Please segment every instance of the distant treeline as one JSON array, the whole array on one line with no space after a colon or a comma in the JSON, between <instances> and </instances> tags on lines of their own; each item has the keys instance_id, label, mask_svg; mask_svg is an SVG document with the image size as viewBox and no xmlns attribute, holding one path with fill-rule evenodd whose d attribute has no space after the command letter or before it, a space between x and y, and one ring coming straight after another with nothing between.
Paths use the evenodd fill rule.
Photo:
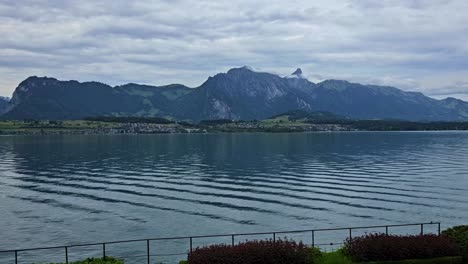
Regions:
<instances>
[{"instance_id":1,"label":"distant treeline","mask_svg":"<svg viewBox=\"0 0 468 264\"><path fill-rule=\"evenodd\" d=\"M201 125L220 125L225 124L234 123L235 121L228 119L214 119L212 120L203 120L198 123Z\"/></svg>"},{"instance_id":2,"label":"distant treeline","mask_svg":"<svg viewBox=\"0 0 468 264\"><path fill-rule=\"evenodd\" d=\"M162 124L169 124L174 123L174 122L168 119L159 117L124 117L104 116L100 116L96 117L90 117L84 118L84 120L91 121L109 122L116 123L143 123Z\"/></svg>"},{"instance_id":3,"label":"distant treeline","mask_svg":"<svg viewBox=\"0 0 468 264\"><path fill-rule=\"evenodd\" d=\"M311 124L334 124L344 126L355 130L374 131L402 131L459 130L468 130L468 122L448 122L444 121L436 122L423 122L396 120L363 120L341 119L334 119L334 117L329 115L323 115L323 119L316 119L312 120L309 116L300 122ZM256 123L260 121L254 120L249 121L241 120L220 119L208 120L203 120L196 124L183 121L174 121L160 117L125 117L103 116L83 118L87 121L96 121L114 123L137 123L160 124L177 124L188 127L214 127L221 126L225 124L240 124L239 129L243 130L248 128L241 127L243 123ZM47 124L36 120L22 120L27 124L36 128L40 126L44 128L53 127L55 128L63 126L63 121L55 120L50 120ZM286 126L281 128L273 128L263 127L262 131L276 130L287 131L297 131L297 127L289 128ZM297 116L288 119L295 121Z\"/></svg>"},{"instance_id":4,"label":"distant treeline","mask_svg":"<svg viewBox=\"0 0 468 264\"><path fill-rule=\"evenodd\" d=\"M328 121L324 120L322 121L310 121L306 123L315 124L333 124L346 125L359 130L380 131L413 131L436 130L468 130L468 122L415 122L411 121L391 120L334 120Z\"/></svg>"},{"instance_id":5,"label":"distant treeline","mask_svg":"<svg viewBox=\"0 0 468 264\"><path fill-rule=\"evenodd\" d=\"M215 125L232 124L251 123L259 122L259 120L240 120L222 119L212 119L210 120L202 120L197 123L200 125Z\"/></svg>"}]
</instances>

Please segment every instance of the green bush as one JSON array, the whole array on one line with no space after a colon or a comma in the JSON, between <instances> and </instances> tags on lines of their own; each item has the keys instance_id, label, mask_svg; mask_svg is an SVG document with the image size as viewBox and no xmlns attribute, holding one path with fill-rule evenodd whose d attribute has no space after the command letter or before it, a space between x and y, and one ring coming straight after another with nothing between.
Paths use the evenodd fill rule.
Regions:
<instances>
[{"instance_id":1,"label":"green bush","mask_svg":"<svg viewBox=\"0 0 468 264\"><path fill-rule=\"evenodd\" d=\"M319 254L317 258L314 261L314 263L321 264L351 264L353 263L348 257L343 254L342 250L326 253L323 253Z\"/></svg>"},{"instance_id":2,"label":"green bush","mask_svg":"<svg viewBox=\"0 0 468 264\"><path fill-rule=\"evenodd\" d=\"M455 240L464 259L464 263L468 263L468 225L464 225L460 226L456 226L443 231L442 235L449 237Z\"/></svg>"},{"instance_id":3,"label":"green bush","mask_svg":"<svg viewBox=\"0 0 468 264\"><path fill-rule=\"evenodd\" d=\"M380 262L364 262L360 264L460 264L462 263L462 259L461 255L456 257L447 257L428 259L407 260L394 261Z\"/></svg>"},{"instance_id":4,"label":"green bush","mask_svg":"<svg viewBox=\"0 0 468 264\"><path fill-rule=\"evenodd\" d=\"M348 257L344 255L342 249L337 251L328 253L324 253L313 262L319 264L458 264L462 263L462 257L459 256L455 257L447 257L427 259L409 260L374 262L352 262Z\"/></svg>"}]
</instances>

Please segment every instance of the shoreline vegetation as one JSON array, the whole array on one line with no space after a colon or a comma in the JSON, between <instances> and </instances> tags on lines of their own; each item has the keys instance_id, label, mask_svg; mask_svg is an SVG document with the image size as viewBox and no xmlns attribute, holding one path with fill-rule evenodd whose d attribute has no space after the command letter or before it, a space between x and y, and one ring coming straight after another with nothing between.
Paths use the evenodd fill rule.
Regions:
<instances>
[{"instance_id":1,"label":"shoreline vegetation","mask_svg":"<svg viewBox=\"0 0 468 264\"><path fill-rule=\"evenodd\" d=\"M49 135L72 134L155 134L182 133L230 133L253 132L280 133L307 132L365 131L451 131L468 130L468 122L420 122L393 120L363 120L339 119L318 119L296 118L290 115L282 115L263 120L239 121L223 119L213 120L205 120L198 123L191 123L183 121L174 121L163 118L135 117L93 117L80 120L23 120L19 121L11 120L0 120L0 135Z\"/></svg>"},{"instance_id":2,"label":"shoreline vegetation","mask_svg":"<svg viewBox=\"0 0 468 264\"><path fill-rule=\"evenodd\" d=\"M123 134L163 134L186 133L232 133L253 132L276 133L319 132L381 131L464 131L468 130L468 122L420 122L398 121L364 120L360 121L308 123L299 121L274 121L270 120L254 121L243 121L217 120L203 121L197 124L193 124L185 122L176 122L166 123L103 121L79 120L53 121L43 120L39 121L33 120L25 120L23 121L0 121L0 135L45 135L78 134L90 135L99 134L108 134L112 135Z\"/></svg>"}]
</instances>

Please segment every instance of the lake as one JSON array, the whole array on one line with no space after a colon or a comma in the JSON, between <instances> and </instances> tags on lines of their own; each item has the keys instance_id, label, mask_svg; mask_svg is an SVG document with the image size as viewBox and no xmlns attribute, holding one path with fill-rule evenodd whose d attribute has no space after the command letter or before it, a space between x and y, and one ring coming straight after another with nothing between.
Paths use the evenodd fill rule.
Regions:
<instances>
[{"instance_id":1,"label":"lake","mask_svg":"<svg viewBox=\"0 0 468 264\"><path fill-rule=\"evenodd\" d=\"M321 228L442 221L442 228L468 222L468 132L346 132L331 133L268 134L264 133L220 134L121 135L7 136L0 136L0 249L11 249L140 238ZM163 255L161 261L183 259L187 248L187 240L173 243L151 245ZM73 259L95 254L99 249L89 247L71 253ZM108 256L138 252L117 246L108 248ZM63 261L63 252L47 252L40 253L55 258L48 261ZM47 257L24 254L22 258L28 261L45 261ZM0 259L11 259L11 255L0 254Z\"/></svg>"}]
</instances>

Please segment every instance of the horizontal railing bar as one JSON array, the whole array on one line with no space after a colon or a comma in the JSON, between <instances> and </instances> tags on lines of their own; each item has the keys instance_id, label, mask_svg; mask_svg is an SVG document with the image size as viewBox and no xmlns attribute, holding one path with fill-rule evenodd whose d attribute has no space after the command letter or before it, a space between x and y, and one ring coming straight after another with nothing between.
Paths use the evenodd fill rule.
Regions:
<instances>
[{"instance_id":1,"label":"horizontal railing bar","mask_svg":"<svg viewBox=\"0 0 468 264\"><path fill-rule=\"evenodd\" d=\"M151 241L172 240L188 239L201 238L210 238L240 236L270 235L274 233L279 234L285 234L310 232L333 231L345 230L354 229L352 230L359 229L382 228L391 227L405 227L409 226L432 225L439 225L441 222L429 222L427 223L401 224L386 225L366 226L347 227L335 228L312 229L285 231L260 232L248 233L217 234L213 235L179 236L181 237L164 237L144 239L136 239L115 241L94 243L90 243L70 245L57 246L45 247L31 248L11 250L0 250L0 253L32 251L38 250L61 249L65 248L93 246L113 244L127 243Z\"/></svg>"},{"instance_id":2,"label":"horizontal railing bar","mask_svg":"<svg viewBox=\"0 0 468 264\"><path fill-rule=\"evenodd\" d=\"M319 246L323 246L338 245L342 245L346 243L338 242L334 243L336 242L330 242L328 243L315 244L315 245Z\"/></svg>"},{"instance_id":3,"label":"horizontal railing bar","mask_svg":"<svg viewBox=\"0 0 468 264\"><path fill-rule=\"evenodd\" d=\"M174 256L178 256L187 255L188 252L183 252L185 253L176 253L158 254L150 254L149 256L153 257L157 257ZM143 255L124 255L118 256L120 255L114 256L113 256L114 258L119 259L137 258L141 258L145 257L145 258L149 255L145 254Z\"/></svg>"},{"instance_id":4,"label":"horizontal railing bar","mask_svg":"<svg viewBox=\"0 0 468 264\"><path fill-rule=\"evenodd\" d=\"M119 259L136 258L140 258L149 256L148 255L146 254L142 254L144 255L121 255L113 256L114 258ZM153 257L160 256L174 256L181 255L185 255L189 252L185 252L183 253L175 253L157 254L149 254L150 257L151 256L155 256Z\"/></svg>"}]
</instances>

